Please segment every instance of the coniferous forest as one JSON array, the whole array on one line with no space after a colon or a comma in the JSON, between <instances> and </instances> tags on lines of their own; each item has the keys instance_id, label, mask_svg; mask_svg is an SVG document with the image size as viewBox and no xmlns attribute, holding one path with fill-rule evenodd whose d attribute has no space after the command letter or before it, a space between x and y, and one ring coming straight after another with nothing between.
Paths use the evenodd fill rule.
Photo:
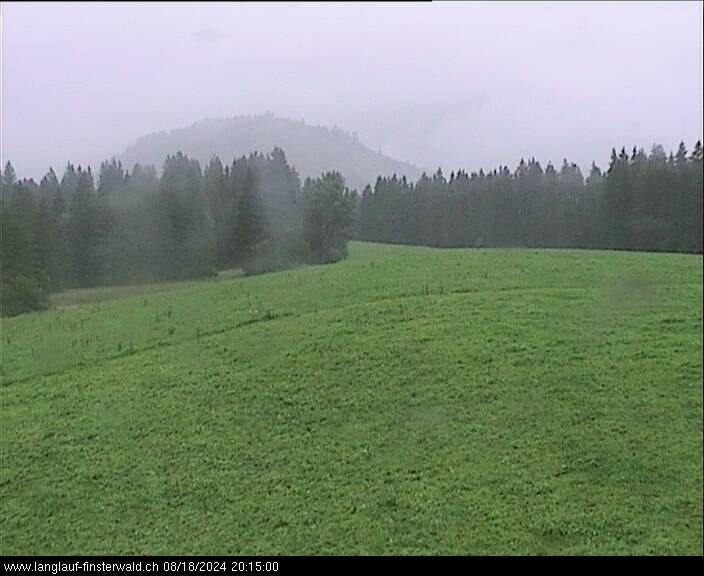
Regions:
<instances>
[{"instance_id":1,"label":"coniferous forest","mask_svg":"<svg viewBox=\"0 0 704 576\"><path fill-rule=\"evenodd\" d=\"M277 270L303 263L329 263L345 258L347 241L355 237L367 241L447 247L529 247L613 249L702 253L702 144L697 142L690 154L682 143L674 155L655 145L648 155L641 149L612 151L610 164L604 173L594 163L586 179L577 165L564 161L558 170L549 163L543 168L537 160L523 161L512 171L506 166L489 172L423 175L415 184L404 177L378 177L373 189L368 185L359 196L345 186L344 178L335 171L302 182L282 150L236 158L229 166L214 156L206 167L180 153L167 157L160 176L153 166L135 165L130 172L115 160L102 163L96 177L91 170L68 164L60 178L51 168L38 184L33 179L18 179L9 161L2 172L1 243L3 313L7 316L45 307L50 293L70 288L189 279L214 275L220 269L241 268L248 274Z\"/></svg>"},{"instance_id":2,"label":"coniferous forest","mask_svg":"<svg viewBox=\"0 0 704 576\"><path fill-rule=\"evenodd\" d=\"M587 248L702 253L702 144L698 141L690 154L681 143L676 153L667 155L661 146L654 146L648 155L641 149L612 151L608 169L603 173L594 163L586 179L578 166L565 160L558 170L550 163L543 168L537 160L521 161L514 171L504 166L489 173L453 172L448 178L440 171L431 176L424 175L414 184L402 178L378 178L373 190L369 186L361 193L358 218L358 238L371 241L445 247L496 247Z\"/></svg>"},{"instance_id":3,"label":"coniferous forest","mask_svg":"<svg viewBox=\"0 0 704 576\"><path fill-rule=\"evenodd\" d=\"M346 256L346 242L353 234L353 218L356 205L355 193L348 190L341 175L331 172L301 183L296 170L289 165L283 151L277 148L269 155L254 153L225 165L215 156L203 170L198 162L180 153L166 158L160 177L152 166L135 165L130 173L117 161L102 162L97 177L90 170L69 164L60 178L51 168L38 185L32 180L18 180L11 164L7 163L2 175L2 254L2 309L5 316L45 307L50 293L70 288L189 279L215 275L218 269L241 268L247 275L276 270L299 264L333 262Z\"/></svg>"}]
</instances>

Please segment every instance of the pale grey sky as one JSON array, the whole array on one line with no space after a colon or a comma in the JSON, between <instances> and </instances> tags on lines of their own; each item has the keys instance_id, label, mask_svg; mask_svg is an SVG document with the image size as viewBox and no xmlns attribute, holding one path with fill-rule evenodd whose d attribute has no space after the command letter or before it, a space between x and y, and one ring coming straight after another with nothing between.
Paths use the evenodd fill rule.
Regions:
<instances>
[{"instance_id":1,"label":"pale grey sky","mask_svg":"<svg viewBox=\"0 0 704 576\"><path fill-rule=\"evenodd\" d=\"M469 2L424 4L104 3L2 3L2 161L11 160L20 176L40 177L51 164L61 173L67 161L92 164L121 151L144 133L186 126L208 117L272 112L278 115L357 131L363 142L393 157L428 168L492 169L502 163L513 167L522 156L557 163L565 156L587 168L592 159L605 166L611 146L663 144L669 150L683 138L689 147L702 135L702 2L518 2Z\"/></svg>"}]
</instances>

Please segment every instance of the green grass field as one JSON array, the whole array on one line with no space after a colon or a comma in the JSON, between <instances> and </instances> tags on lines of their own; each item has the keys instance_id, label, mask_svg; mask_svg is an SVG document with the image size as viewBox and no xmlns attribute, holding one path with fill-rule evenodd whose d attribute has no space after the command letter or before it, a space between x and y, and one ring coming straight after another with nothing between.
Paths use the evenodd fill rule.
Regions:
<instances>
[{"instance_id":1,"label":"green grass field","mask_svg":"<svg viewBox=\"0 0 704 576\"><path fill-rule=\"evenodd\" d=\"M10 554L696 554L702 551L702 256L560 250L442 250L354 243L346 262L258 276L197 283L171 290L129 294L121 298L86 303L2 321L1 553Z\"/></svg>"}]
</instances>

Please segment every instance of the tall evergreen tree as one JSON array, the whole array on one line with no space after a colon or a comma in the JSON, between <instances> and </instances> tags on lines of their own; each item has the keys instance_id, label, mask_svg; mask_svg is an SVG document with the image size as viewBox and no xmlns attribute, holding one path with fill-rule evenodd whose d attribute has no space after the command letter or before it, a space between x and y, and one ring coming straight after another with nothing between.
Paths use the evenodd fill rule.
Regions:
<instances>
[{"instance_id":1,"label":"tall evergreen tree","mask_svg":"<svg viewBox=\"0 0 704 576\"><path fill-rule=\"evenodd\" d=\"M71 195L66 233L69 256L69 275L71 283L76 286L83 287L95 285L99 277L101 264L98 247L99 239L99 222L98 207L95 195L94 181L90 170L82 170L79 165L77 172L77 181L75 190Z\"/></svg>"},{"instance_id":2,"label":"tall evergreen tree","mask_svg":"<svg viewBox=\"0 0 704 576\"><path fill-rule=\"evenodd\" d=\"M214 230L203 192L202 175L199 163L178 152L175 156L167 157L160 182L156 208L156 223L158 230L161 275L166 278L175 278L180 279L212 274L214 270L215 252Z\"/></svg>"},{"instance_id":3,"label":"tall evergreen tree","mask_svg":"<svg viewBox=\"0 0 704 576\"><path fill-rule=\"evenodd\" d=\"M256 254L258 246L267 239L267 224L264 219L264 213L259 191L259 173L251 158L242 185L242 192L237 206L232 233L233 241L231 245L235 248L233 262L239 266L249 264Z\"/></svg>"}]
</instances>

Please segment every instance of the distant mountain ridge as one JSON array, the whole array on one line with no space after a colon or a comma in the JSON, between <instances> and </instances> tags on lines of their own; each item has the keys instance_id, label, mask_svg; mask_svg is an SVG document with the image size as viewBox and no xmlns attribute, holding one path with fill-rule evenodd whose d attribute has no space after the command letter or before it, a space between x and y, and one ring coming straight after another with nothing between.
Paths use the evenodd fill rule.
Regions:
<instances>
[{"instance_id":1,"label":"distant mountain ridge","mask_svg":"<svg viewBox=\"0 0 704 576\"><path fill-rule=\"evenodd\" d=\"M130 146L118 157L126 167L130 168L136 163L151 164L160 170L167 155L181 151L205 165L215 153L226 164L230 164L235 156L247 155L255 151L267 154L276 146L283 149L290 164L295 167L302 179L306 177L315 177L328 170L337 170L342 173L349 187L361 191L367 183L373 185L378 176L403 175L414 181L423 173L421 169L409 163L396 160L372 150L360 142L357 136L339 129L312 125L267 113L259 116L236 116L228 118L213 118L200 121L188 127L148 134Z\"/></svg>"}]
</instances>

